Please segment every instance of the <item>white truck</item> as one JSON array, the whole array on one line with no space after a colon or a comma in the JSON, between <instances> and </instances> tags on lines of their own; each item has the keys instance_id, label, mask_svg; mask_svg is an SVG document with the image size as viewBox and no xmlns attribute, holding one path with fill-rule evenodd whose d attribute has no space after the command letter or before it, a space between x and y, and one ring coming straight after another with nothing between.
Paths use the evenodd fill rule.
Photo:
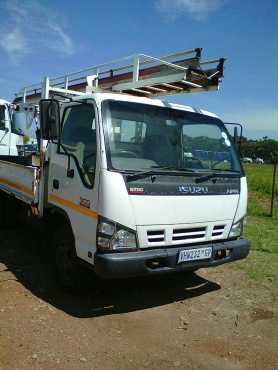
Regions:
<instances>
[{"instance_id":1,"label":"white truck","mask_svg":"<svg viewBox=\"0 0 278 370\"><path fill-rule=\"evenodd\" d=\"M18 156L18 146L23 145L23 136L19 129L13 125L12 114L12 107L9 101L0 99L0 156L3 155Z\"/></svg>"},{"instance_id":2,"label":"white truck","mask_svg":"<svg viewBox=\"0 0 278 370\"><path fill-rule=\"evenodd\" d=\"M249 254L250 242L242 238L243 224L247 206L247 189L246 178L232 139L223 122L214 114L201 109L173 104L157 99L157 96L218 89L223 73L224 59L202 62L200 48L159 58L155 58L141 54L133 56L131 62L123 66L121 60L52 79L45 78L42 84L25 88L18 93L13 103L17 106L17 111L35 111L39 103L41 134L41 151L29 158L0 157L0 189L4 191L0 200L3 206L12 196L26 206L31 217L38 217L46 226L45 234L52 237L51 243L55 247L57 268L62 284L69 286L77 284L79 280L79 260L92 267L97 275L106 278L115 278L189 271L221 264L244 258Z\"/></svg>"}]
</instances>

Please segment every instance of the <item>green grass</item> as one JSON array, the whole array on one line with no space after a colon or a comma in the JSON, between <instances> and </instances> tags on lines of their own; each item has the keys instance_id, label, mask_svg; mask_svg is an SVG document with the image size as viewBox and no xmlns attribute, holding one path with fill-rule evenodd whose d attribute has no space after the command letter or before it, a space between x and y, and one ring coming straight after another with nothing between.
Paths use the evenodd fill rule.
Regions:
<instances>
[{"instance_id":1,"label":"green grass","mask_svg":"<svg viewBox=\"0 0 278 370\"><path fill-rule=\"evenodd\" d=\"M273 218L269 217L270 211L270 205L272 181L272 175L273 167L266 165L262 166L254 165L249 165L245 167L247 177L249 192L249 199L247 223L245 227L244 236L250 240L252 244L252 249L248 258L235 264L237 267L246 271L250 277L256 280L261 284L272 290L271 295L278 300L278 172L277 174L275 199L274 214Z\"/></svg>"},{"instance_id":2,"label":"green grass","mask_svg":"<svg viewBox=\"0 0 278 370\"><path fill-rule=\"evenodd\" d=\"M262 165L250 164L244 166L246 174L248 179L248 183L249 191L256 192L267 196L268 194L270 197L272 190L272 183L273 169L273 165ZM275 195L278 196L278 168L277 170L277 178L275 190Z\"/></svg>"}]
</instances>

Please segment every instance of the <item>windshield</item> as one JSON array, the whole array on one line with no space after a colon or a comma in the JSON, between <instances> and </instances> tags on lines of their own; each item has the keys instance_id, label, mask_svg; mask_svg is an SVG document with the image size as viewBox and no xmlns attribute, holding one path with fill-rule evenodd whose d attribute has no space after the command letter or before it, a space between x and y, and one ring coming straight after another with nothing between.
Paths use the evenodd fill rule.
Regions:
<instances>
[{"instance_id":1,"label":"windshield","mask_svg":"<svg viewBox=\"0 0 278 370\"><path fill-rule=\"evenodd\" d=\"M112 101L105 101L103 105L104 109L104 118L106 122L106 140L108 152L108 162L111 168L124 171L144 171L160 169L172 170L210 171L240 171L240 165L223 123L218 119L200 114L180 110L130 102Z\"/></svg>"}]
</instances>

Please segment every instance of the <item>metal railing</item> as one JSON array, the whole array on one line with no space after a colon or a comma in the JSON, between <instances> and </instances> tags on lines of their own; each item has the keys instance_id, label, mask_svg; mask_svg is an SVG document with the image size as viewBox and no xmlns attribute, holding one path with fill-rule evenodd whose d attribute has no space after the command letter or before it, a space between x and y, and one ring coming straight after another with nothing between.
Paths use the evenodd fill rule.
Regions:
<instances>
[{"instance_id":1,"label":"metal railing","mask_svg":"<svg viewBox=\"0 0 278 370\"><path fill-rule=\"evenodd\" d=\"M49 78L49 83L51 87L59 89L68 90L71 86L91 82L95 88L98 88L98 83L101 78L111 77L116 76L122 73L132 73L131 81L135 83L139 81L141 68L145 66L164 66L176 71L185 72L190 68L190 63L197 63L201 71L201 66L218 63L222 59L217 59L205 61L200 61L202 50L201 48L194 48L196 49L187 50L166 55L159 58L150 56L145 54L138 54L132 55L101 64L93 66L70 73L51 78ZM16 99L22 98L25 103L27 96L34 95L41 95L43 83L33 84L25 87L16 94ZM188 60L188 66L183 66L176 64L182 61L187 62ZM210 77L214 77L218 73L217 71ZM191 83L187 82L196 87L202 87ZM192 56L185 60L188 56ZM176 61L178 57L180 61Z\"/></svg>"}]
</instances>

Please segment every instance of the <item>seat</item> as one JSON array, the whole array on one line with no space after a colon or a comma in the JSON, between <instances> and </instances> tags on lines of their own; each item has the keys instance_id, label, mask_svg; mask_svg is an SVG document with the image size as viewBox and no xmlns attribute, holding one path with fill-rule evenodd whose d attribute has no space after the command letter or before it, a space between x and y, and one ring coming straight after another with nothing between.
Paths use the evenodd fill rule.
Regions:
<instances>
[{"instance_id":1,"label":"seat","mask_svg":"<svg viewBox=\"0 0 278 370\"><path fill-rule=\"evenodd\" d=\"M152 160L161 166L177 166L177 157L176 146L172 144L166 136L157 134L157 135L146 136L143 146L144 158Z\"/></svg>"}]
</instances>

